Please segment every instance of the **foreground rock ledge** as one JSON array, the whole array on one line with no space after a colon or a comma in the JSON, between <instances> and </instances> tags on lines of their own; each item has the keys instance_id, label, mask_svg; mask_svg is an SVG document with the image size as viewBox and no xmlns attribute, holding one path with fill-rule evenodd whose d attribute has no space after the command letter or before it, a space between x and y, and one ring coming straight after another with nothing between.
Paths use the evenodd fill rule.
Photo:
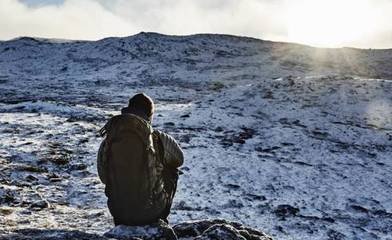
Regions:
<instances>
[{"instance_id":1,"label":"foreground rock ledge","mask_svg":"<svg viewBox=\"0 0 392 240\"><path fill-rule=\"evenodd\" d=\"M19 240L24 239L61 240L70 239L91 239L106 240L110 239L127 240L153 240L157 239L176 240L178 239L213 240L223 239L228 240L272 240L272 238L263 232L250 228L246 227L239 223L226 221L221 219L217 219L213 220L203 220L181 223L171 227L163 221L161 221L156 224L144 226L134 226L136 227L120 225L113 228L102 236L95 234L91 234L75 230L48 230L28 229L18 230L12 233L0 235L0 240L11 239Z\"/></svg>"}]
</instances>

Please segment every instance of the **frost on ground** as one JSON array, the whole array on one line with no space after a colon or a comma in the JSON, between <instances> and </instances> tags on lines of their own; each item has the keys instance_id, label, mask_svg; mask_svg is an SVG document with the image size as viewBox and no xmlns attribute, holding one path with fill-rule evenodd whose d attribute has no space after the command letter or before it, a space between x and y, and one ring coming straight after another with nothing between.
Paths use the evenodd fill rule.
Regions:
<instances>
[{"instance_id":1,"label":"frost on ground","mask_svg":"<svg viewBox=\"0 0 392 240\"><path fill-rule=\"evenodd\" d=\"M101 140L97 132L110 117L118 113L134 93L144 91L158 103L153 126L175 136L184 148L186 159L170 219L171 224L206 218L219 218L237 222L265 231L277 239L392 239L392 80L392 50L318 49L299 45L268 42L254 39L217 35L202 35L174 37L150 33L143 33L127 38L110 38L95 42L67 41L57 43L47 40L24 38L0 43L0 233L4 235L25 229L47 229L52 234L68 231L72 233L84 232L101 235L114 225L107 209L102 185L97 177L95 163L98 146Z\"/></svg>"}]
</instances>

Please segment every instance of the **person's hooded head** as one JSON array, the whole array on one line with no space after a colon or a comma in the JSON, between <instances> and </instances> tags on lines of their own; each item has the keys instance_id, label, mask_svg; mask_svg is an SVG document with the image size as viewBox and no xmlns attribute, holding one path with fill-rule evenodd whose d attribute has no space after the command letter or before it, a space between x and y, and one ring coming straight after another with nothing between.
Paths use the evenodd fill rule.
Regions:
<instances>
[{"instance_id":1,"label":"person's hooded head","mask_svg":"<svg viewBox=\"0 0 392 240\"><path fill-rule=\"evenodd\" d=\"M121 111L124 115L124 113L134 114L142 118L151 123L152 121L154 110L154 105L153 101L150 97L143 93L139 93L130 98L129 102L128 107L122 109Z\"/></svg>"}]
</instances>

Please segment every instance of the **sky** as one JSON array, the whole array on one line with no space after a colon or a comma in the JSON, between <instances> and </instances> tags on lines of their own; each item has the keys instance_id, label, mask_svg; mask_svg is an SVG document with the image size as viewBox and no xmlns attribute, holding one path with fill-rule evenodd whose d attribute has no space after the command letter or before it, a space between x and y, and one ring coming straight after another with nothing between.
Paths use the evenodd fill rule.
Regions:
<instances>
[{"instance_id":1,"label":"sky","mask_svg":"<svg viewBox=\"0 0 392 240\"><path fill-rule=\"evenodd\" d=\"M142 31L147 32L157 32L165 34L184 35L199 33L219 33L253 37L268 40L303 43L314 46L327 47L392 48L392 0L0 0L0 40L7 40L22 36L70 39L97 40L105 37L134 35Z\"/></svg>"}]
</instances>

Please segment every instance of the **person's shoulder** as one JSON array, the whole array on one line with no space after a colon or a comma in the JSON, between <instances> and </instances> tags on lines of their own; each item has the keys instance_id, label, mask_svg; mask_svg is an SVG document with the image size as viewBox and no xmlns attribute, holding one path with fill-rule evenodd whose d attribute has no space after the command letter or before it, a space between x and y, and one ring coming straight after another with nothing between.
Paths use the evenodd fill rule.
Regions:
<instances>
[{"instance_id":1,"label":"person's shoulder","mask_svg":"<svg viewBox=\"0 0 392 240\"><path fill-rule=\"evenodd\" d=\"M162 131L156 130L154 130L153 134L157 137L158 137L162 144L164 151L164 156L165 162L169 165L176 167L178 167L182 165L184 161L184 157L183 152L178 142L170 135Z\"/></svg>"},{"instance_id":2,"label":"person's shoulder","mask_svg":"<svg viewBox=\"0 0 392 240\"><path fill-rule=\"evenodd\" d=\"M161 141L166 142L172 142L174 145L174 142L177 146L178 145L177 141L170 135L162 131L155 129L153 130L153 134L159 137Z\"/></svg>"}]
</instances>

